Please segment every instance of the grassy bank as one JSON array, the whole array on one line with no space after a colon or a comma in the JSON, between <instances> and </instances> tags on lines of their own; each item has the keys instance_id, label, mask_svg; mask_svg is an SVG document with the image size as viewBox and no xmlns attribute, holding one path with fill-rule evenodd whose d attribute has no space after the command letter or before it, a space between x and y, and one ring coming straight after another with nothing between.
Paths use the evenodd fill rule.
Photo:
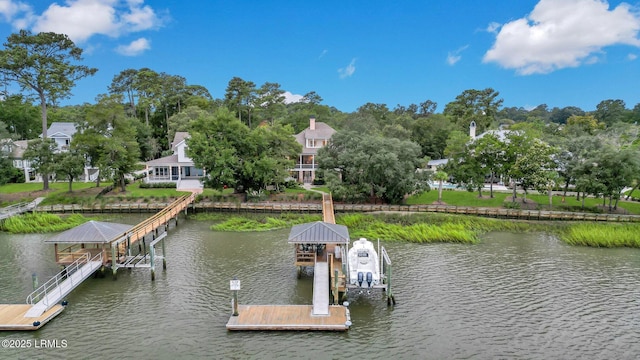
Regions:
<instances>
[{"instance_id":1,"label":"grassy bank","mask_svg":"<svg viewBox=\"0 0 640 360\"><path fill-rule=\"evenodd\" d=\"M629 247L640 248L640 240L637 235L640 231L640 225L636 224L601 224L583 223L581 224L575 224L570 226L560 234L561 239L570 245L600 247Z\"/></svg>"},{"instance_id":2,"label":"grassy bank","mask_svg":"<svg viewBox=\"0 0 640 360\"><path fill-rule=\"evenodd\" d=\"M0 230L15 234L34 233L42 233L62 231L72 228L89 220L82 215L76 214L62 217L57 215L45 213L31 213L17 216L7 219L0 224Z\"/></svg>"}]
</instances>

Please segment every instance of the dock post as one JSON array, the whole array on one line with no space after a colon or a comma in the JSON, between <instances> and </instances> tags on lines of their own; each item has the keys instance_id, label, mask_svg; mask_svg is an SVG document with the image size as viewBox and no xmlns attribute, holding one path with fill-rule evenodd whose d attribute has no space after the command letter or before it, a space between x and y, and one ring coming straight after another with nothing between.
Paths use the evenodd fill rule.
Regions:
<instances>
[{"instance_id":1,"label":"dock post","mask_svg":"<svg viewBox=\"0 0 640 360\"><path fill-rule=\"evenodd\" d=\"M150 245L149 250L150 259L151 279L153 282L155 279L155 264L154 260L155 256L155 247L154 245Z\"/></svg>"},{"instance_id":2,"label":"dock post","mask_svg":"<svg viewBox=\"0 0 640 360\"><path fill-rule=\"evenodd\" d=\"M112 262L111 266L112 270L112 274L113 280L117 280L117 261L116 246L118 245L112 245L111 248Z\"/></svg>"},{"instance_id":3,"label":"dock post","mask_svg":"<svg viewBox=\"0 0 640 360\"><path fill-rule=\"evenodd\" d=\"M392 268L390 264L388 267L387 286L387 305L389 306L393 304L394 305L396 304L394 296L392 292L391 283L391 278Z\"/></svg>"},{"instance_id":4,"label":"dock post","mask_svg":"<svg viewBox=\"0 0 640 360\"><path fill-rule=\"evenodd\" d=\"M127 256L131 256L131 248L130 235L127 235Z\"/></svg>"},{"instance_id":5,"label":"dock post","mask_svg":"<svg viewBox=\"0 0 640 360\"><path fill-rule=\"evenodd\" d=\"M161 241L162 254L163 270L165 270L167 269L166 260L166 250L164 237Z\"/></svg>"},{"instance_id":6,"label":"dock post","mask_svg":"<svg viewBox=\"0 0 640 360\"><path fill-rule=\"evenodd\" d=\"M236 276L230 282L230 289L233 293L232 304L233 313L232 314L233 316L237 316L239 315L238 310L238 290L240 290L240 280L238 280Z\"/></svg>"},{"instance_id":7,"label":"dock post","mask_svg":"<svg viewBox=\"0 0 640 360\"><path fill-rule=\"evenodd\" d=\"M333 302L334 304L338 304L339 302L339 280L338 275L339 277L339 272L336 268L336 270L334 270L334 285Z\"/></svg>"}]
</instances>

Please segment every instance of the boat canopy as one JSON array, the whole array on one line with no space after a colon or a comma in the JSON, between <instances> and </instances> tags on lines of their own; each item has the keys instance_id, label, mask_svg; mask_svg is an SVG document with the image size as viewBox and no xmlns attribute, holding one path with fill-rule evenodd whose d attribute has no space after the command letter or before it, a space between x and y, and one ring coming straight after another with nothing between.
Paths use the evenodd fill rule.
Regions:
<instances>
[{"instance_id":1,"label":"boat canopy","mask_svg":"<svg viewBox=\"0 0 640 360\"><path fill-rule=\"evenodd\" d=\"M63 232L49 239L45 240L45 243L71 243L75 244L86 243L84 244L92 243L105 244L112 240L119 235L123 235L134 226L133 225L114 223L95 221L92 220Z\"/></svg>"},{"instance_id":2,"label":"boat canopy","mask_svg":"<svg viewBox=\"0 0 640 360\"><path fill-rule=\"evenodd\" d=\"M347 226L318 221L317 222L307 223L293 226L288 239L288 243L295 244L349 244L349 234Z\"/></svg>"}]
</instances>

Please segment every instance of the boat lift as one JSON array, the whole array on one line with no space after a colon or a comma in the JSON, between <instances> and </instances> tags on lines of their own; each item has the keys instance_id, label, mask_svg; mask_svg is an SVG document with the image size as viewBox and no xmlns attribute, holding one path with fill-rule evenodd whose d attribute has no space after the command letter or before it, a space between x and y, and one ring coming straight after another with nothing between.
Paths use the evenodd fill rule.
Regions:
<instances>
[{"instance_id":1,"label":"boat lift","mask_svg":"<svg viewBox=\"0 0 640 360\"><path fill-rule=\"evenodd\" d=\"M391 285L392 265L390 258L385 248L380 244L380 240L378 239L379 268L380 274L380 284L373 285L368 289L381 289L386 295L387 305L390 306L396 304L395 298L393 294ZM351 284L349 277L350 272L349 265L349 261L344 261L343 264L344 269L342 270L347 277L346 285L347 289L364 289L354 284ZM347 247L346 251L347 255L349 250Z\"/></svg>"}]
</instances>

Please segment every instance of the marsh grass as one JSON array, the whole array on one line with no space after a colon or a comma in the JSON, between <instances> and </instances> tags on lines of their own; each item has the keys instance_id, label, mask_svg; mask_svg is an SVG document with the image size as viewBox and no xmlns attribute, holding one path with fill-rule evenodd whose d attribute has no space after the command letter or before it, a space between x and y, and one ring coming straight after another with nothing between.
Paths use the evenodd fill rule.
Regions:
<instances>
[{"instance_id":1,"label":"marsh grass","mask_svg":"<svg viewBox=\"0 0 640 360\"><path fill-rule=\"evenodd\" d=\"M321 215L307 215L283 213L279 215L255 214L248 214L241 216L234 216L229 218L228 214L226 219L217 218L216 220L222 222L212 225L209 229L216 231L236 231L240 232L249 231L265 231L286 228L294 225L322 220Z\"/></svg>"},{"instance_id":2,"label":"marsh grass","mask_svg":"<svg viewBox=\"0 0 640 360\"><path fill-rule=\"evenodd\" d=\"M63 231L72 228L90 220L79 214L75 214L62 217L57 215L46 213L31 213L15 216L5 220L0 226L0 230L15 234L34 233L41 233Z\"/></svg>"},{"instance_id":3,"label":"marsh grass","mask_svg":"<svg viewBox=\"0 0 640 360\"><path fill-rule=\"evenodd\" d=\"M362 237L392 241L402 241L420 243L443 242L466 243L474 244L478 242L480 234L492 231L502 231L523 232L537 230L546 230L549 226L542 224L531 224L531 223L466 216L439 214L378 214L374 215L366 214L347 214L338 216L337 222L348 226L352 238Z\"/></svg>"},{"instance_id":4,"label":"marsh grass","mask_svg":"<svg viewBox=\"0 0 640 360\"><path fill-rule=\"evenodd\" d=\"M585 223L583 224L575 224L568 227L565 231L560 234L562 240L571 245L612 248L613 247L640 247L640 238L637 237L640 230L640 224L597 224Z\"/></svg>"}]
</instances>

